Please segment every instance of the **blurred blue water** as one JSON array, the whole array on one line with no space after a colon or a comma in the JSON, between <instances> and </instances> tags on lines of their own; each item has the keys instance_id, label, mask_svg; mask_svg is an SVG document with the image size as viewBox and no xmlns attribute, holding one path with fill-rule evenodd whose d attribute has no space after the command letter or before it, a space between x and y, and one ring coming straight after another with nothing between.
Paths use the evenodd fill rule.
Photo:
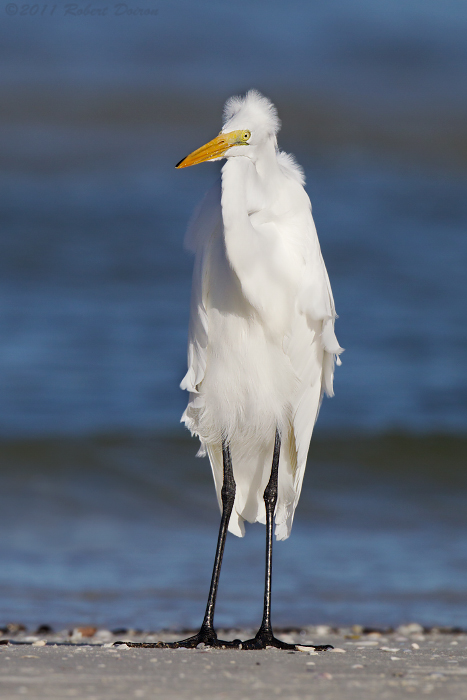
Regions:
<instances>
[{"instance_id":1,"label":"blurred blue water","mask_svg":"<svg viewBox=\"0 0 467 700\"><path fill-rule=\"evenodd\" d=\"M115 16L114 1L75 4L79 7L108 7L107 17L73 16L66 11L65 3L59 3L54 14L5 16L1 27L3 78L4 83L48 81L66 85L68 81L101 84L138 84L168 85L181 92L194 89L225 94L254 85L268 91L296 87L303 93L316 90L369 101L376 107L397 102L402 109L406 103L431 105L435 93L438 107L465 104L466 94L461 88L467 61L465 42L467 11L465 4L454 0L383 0L377 4L369 0L330 0L325 3L309 3L299 0L284 3L277 0L239 0L235 4L214 0L201 0L195 4L187 0L129 1L127 6L159 10L157 15L148 17Z\"/></svg>"},{"instance_id":2,"label":"blurred blue water","mask_svg":"<svg viewBox=\"0 0 467 700\"><path fill-rule=\"evenodd\" d=\"M0 620L19 620L31 627L46 622L58 627L85 622L150 629L196 627L203 614L214 553L219 516L207 460L194 460L194 444L174 434L170 440L141 436L118 436L93 440L20 442L0 445L0 520L3 536L0 542ZM356 443L351 440L336 461L321 458L331 449L333 440L321 443L321 457L312 455L291 538L275 545L273 615L276 625L301 625L326 622L334 624L395 625L412 619L426 625L467 626L465 580L467 565L465 490L465 443L457 459L449 440L437 444L414 439L407 451L399 441L375 443L376 454L364 467ZM244 540L228 536L217 609L217 624L256 626L261 618L265 527L249 526ZM390 448L394 459L385 467L377 455ZM433 472L433 454L438 448L443 464ZM418 467L414 469L411 449L417 455Z\"/></svg>"}]
</instances>

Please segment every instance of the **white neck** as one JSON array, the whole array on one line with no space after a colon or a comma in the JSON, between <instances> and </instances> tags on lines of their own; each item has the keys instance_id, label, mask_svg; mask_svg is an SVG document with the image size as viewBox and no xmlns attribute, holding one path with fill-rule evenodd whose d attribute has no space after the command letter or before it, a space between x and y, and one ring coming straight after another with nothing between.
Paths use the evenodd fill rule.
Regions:
<instances>
[{"instance_id":1,"label":"white neck","mask_svg":"<svg viewBox=\"0 0 467 700\"><path fill-rule=\"evenodd\" d=\"M284 177L277 162L275 145L270 140L257 151L255 160L245 157L230 157L222 169L222 211L226 254L230 265L239 279L244 296L261 315L273 315L275 320L268 320L269 329L274 327L278 321L286 315L282 291L277 283L283 275L283 258L281 250L282 246L274 223L273 209L280 197Z\"/></svg>"}]
</instances>

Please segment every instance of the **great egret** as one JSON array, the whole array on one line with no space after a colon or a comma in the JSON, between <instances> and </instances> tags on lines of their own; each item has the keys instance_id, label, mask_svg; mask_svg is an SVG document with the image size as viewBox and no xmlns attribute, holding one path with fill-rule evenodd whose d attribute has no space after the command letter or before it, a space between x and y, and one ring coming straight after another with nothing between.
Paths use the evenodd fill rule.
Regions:
<instances>
[{"instance_id":1,"label":"great egret","mask_svg":"<svg viewBox=\"0 0 467 700\"><path fill-rule=\"evenodd\" d=\"M280 124L274 104L253 89L243 97L231 97L225 105L223 129L218 136L177 163L177 169L226 157L221 178L204 197L187 231L186 244L195 254L188 353L188 371L180 386L191 393L182 420L201 441L200 453L209 455L222 517L210 590L205 616L199 633L187 640L158 646L195 647L200 643L220 647L297 649L273 637L270 615L273 524L275 514L275 536L279 541L288 538L301 489L311 436L324 392L333 395L334 362L342 351L334 333L335 310L331 288L313 221L310 201L305 191L303 173L292 156L278 150L276 137ZM263 621L255 638L244 642L219 640L213 626L214 608L227 530L239 536L244 536L244 521L266 523L266 577Z\"/></svg>"}]
</instances>

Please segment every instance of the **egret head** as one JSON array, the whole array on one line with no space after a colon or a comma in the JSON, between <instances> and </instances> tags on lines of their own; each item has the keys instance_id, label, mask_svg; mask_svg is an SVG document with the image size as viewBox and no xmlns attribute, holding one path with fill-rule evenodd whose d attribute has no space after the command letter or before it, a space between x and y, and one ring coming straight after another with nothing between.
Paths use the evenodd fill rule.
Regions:
<instances>
[{"instance_id":1,"label":"egret head","mask_svg":"<svg viewBox=\"0 0 467 700\"><path fill-rule=\"evenodd\" d=\"M207 161L212 161L235 156L245 156L255 160L257 153L261 146L271 140L276 146L276 135L280 127L280 123L275 106L266 98L255 90L251 90L243 97L232 97L227 100L224 109L224 124L222 130L216 138L199 148L183 159L175 166L179 169Z\"/></svg>"}]
</instances>

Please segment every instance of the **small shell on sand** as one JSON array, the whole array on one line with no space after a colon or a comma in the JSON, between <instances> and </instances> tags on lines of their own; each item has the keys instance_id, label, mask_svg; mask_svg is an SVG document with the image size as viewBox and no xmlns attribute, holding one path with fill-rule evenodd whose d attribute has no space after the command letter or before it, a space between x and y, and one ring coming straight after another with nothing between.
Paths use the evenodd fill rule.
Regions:
<instances>
[{"instance_id":1,"label":"small shell on sand","mask_svg":"<svg viewBox=\"0 0 467 700\"><path fill-rule=\"evenodd\" d=\"M399 634L403 635L418 634L423 634L424 630L423 626L418 623L408 623L410 624L400 625L396 630Z\"/></svg>"},{"instance_id":2,"label":"small shell on sand","mask_svg":"<svg viewBox=\"0 0 467 700\"><path fill-rule=\"evenodd\" d=\"M82 637L92 637L96 634L97 630L97 628L93 626L83 626L77 628L73 630L73 634L77 633L82 635Z\"/></svg>"}]
</instances>

